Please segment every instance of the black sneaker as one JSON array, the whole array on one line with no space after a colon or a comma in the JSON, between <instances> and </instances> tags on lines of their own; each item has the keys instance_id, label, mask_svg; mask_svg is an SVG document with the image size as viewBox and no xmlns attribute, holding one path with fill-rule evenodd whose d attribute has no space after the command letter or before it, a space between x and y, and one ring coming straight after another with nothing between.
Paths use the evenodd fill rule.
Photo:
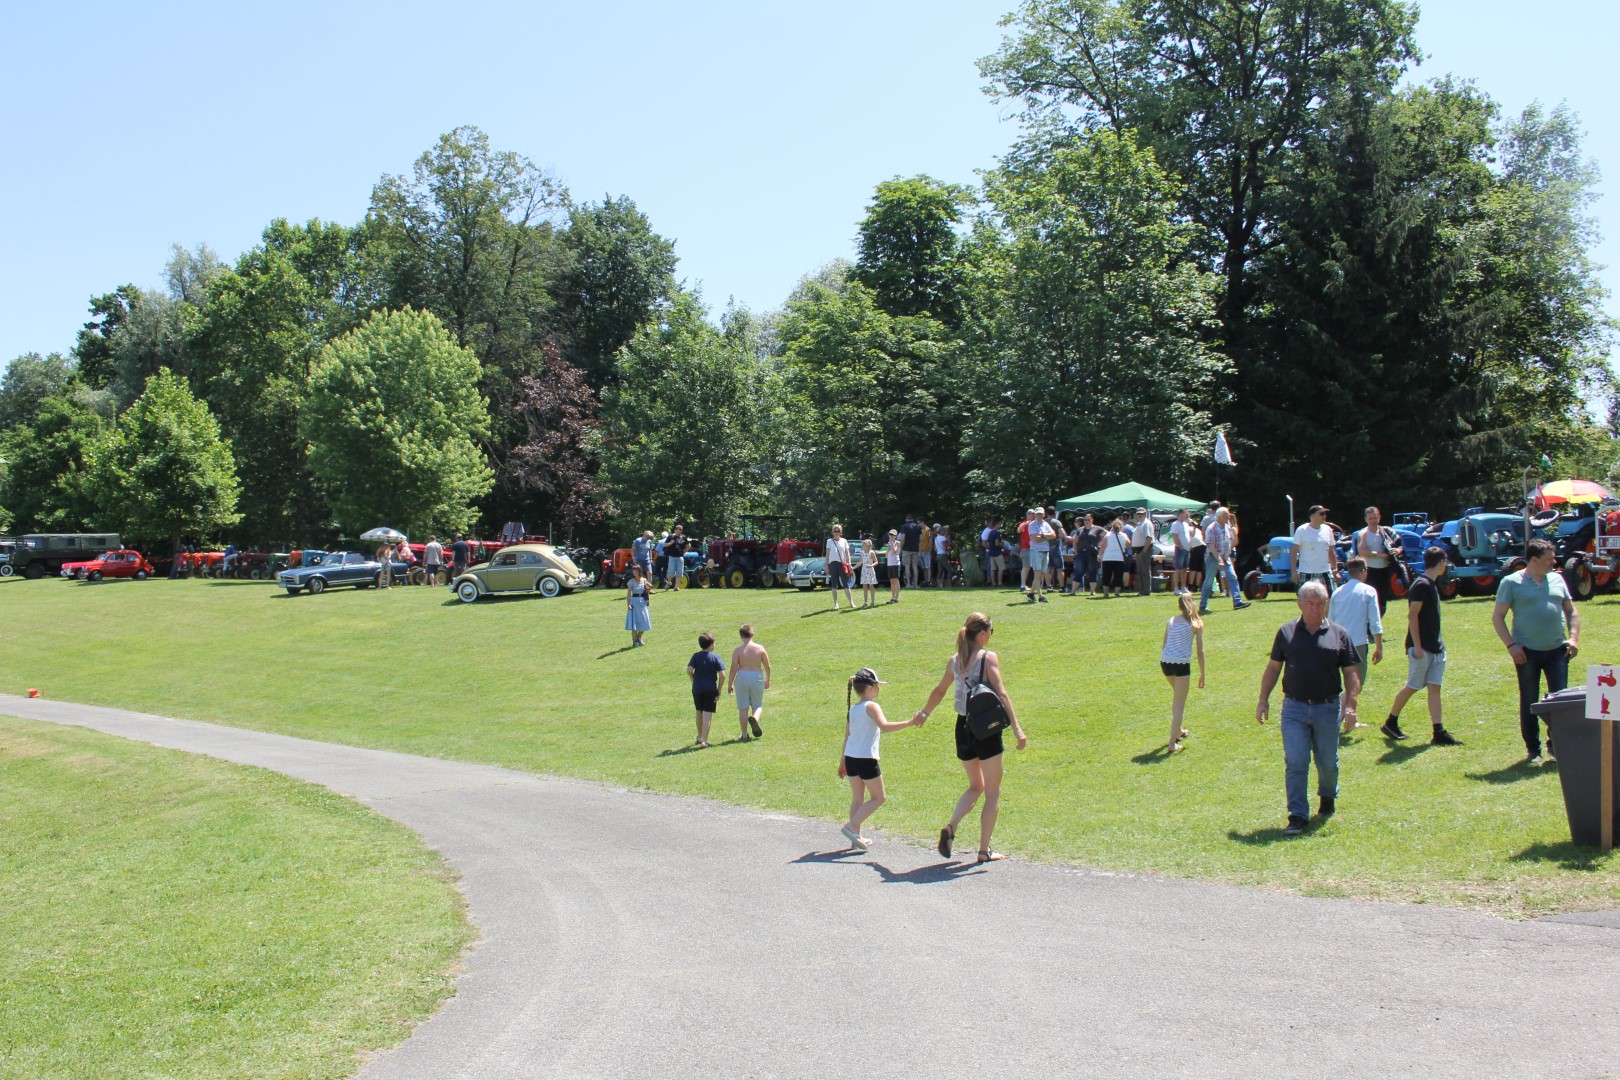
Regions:
<instances>
[{"instance_id":1,"label":"black sneaker","mask_svg":"<svg viewBox=\"0 0 1620 1080\"><path fill-rule=\"evenodd\" d=\"M1410 737L1400 729L1398 723L1391 721L1386 721L1380 728L1380 732L1387 738L1394 740L1404 740Z\"/></svg>"},{"instance_id":2,"label":"black sneaker","mask_svg":"<svg viewBox=\"0 0 1620 1080\"><path fill-rule=\"evenodd\" d=\"M1241 610L1252 606L1252 603L1248 601L1244 601L1233 604L1233 610Z\"/></svg>"},{"instance_id":3,"label":"black sneaker","mask_svg":"<svg viewBox=\"0 0 1620 1080\"><path fill-rule=\"evenodd\" d=\"M753 738L759 738L763 734L761 726L756 717L750 713L747 719Z\"/></svg>"},{"instance_id":4,"label":"black sneaker","mask_svg":"<svg viewBox=\"0 0 1620 1080\"><path fill-rule=\"evenodd\" d=\"M1283 830L1283 835L1293 836L1300 835L1306 830L1308 823L1305 818L1295 815L1289 815L1287 824Z\"/></svg>"},{"instance_id":5,"label":"black sneaker","mask_svg":"<svg viewBox=\"0 0 1620 1080\"><path fill-rule=\"evenodd\" d=\"M1334 815L1335 811L1335 797L1320 796L1317 813L1319 817L1330 817Z\"/></svg>"},{"instance_id":6,"label":"black sneaker","mask_svg":"<svg viewBox=\"0 0 1620 1080\"><path fill-rule=\"evenodd\" d=\"M1529 754L1525 760L1525 764L1529 766L1539 766L1543 764L1543 758L1540 752L1538 751Z\"/></svg>"},{"instance_id":7,"label":"black sneaker","mask_svg":"<svg viewBox=\"0 0 1620 1080\"><path fill-rule=\"evenodd\" d=\"M1431 741L1431 745L1445 746L1460 746L1464 744L1457 739L1448 731L1442 728L1433 734Z\"/></svg>"}]
</instances>

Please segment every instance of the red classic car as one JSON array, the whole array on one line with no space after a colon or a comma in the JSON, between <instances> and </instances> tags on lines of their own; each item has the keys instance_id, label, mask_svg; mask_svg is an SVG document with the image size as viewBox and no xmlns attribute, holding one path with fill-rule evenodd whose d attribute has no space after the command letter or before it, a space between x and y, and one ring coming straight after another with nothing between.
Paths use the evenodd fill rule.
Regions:
<instances>
[{"instance_id":1,"label":"red classic car","mask_svg":"<svg viewBox=\"0 0 1620 1080\"><path fill-rule=\"evenodd\" d=\"M98 581L104 578L131 578L142 581L152 574L153 566L140 552L129 549L116 549L105 553L92 560L64 563L60 572L63 577L81 580Z\"/></svg>"}]
</instances>

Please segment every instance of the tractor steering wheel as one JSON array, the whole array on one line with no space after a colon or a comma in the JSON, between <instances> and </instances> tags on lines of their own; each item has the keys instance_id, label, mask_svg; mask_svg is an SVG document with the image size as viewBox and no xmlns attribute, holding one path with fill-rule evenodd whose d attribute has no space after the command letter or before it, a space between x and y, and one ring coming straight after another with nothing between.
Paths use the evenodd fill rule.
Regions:
<instances>
[{"instance_id":1,"label":"tractor steering wheel","mask_svg":"<svg viewBox=\"0 0 1620 1080\"><path fill-rule=\"evenodd\" d=\"M1550 508L1537 513L1530 518L1530 526L1535 529L1544 529L1558 522L1561 514L1558 510Z\"/></svg>"}]
</instances>

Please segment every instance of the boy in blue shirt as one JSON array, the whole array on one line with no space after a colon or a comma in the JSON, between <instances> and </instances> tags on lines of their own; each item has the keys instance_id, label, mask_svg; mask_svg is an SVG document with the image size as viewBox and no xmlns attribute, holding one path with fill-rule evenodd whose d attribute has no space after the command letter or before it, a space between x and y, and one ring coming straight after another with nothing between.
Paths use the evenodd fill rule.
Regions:
<instances>
[{"instance_id":1,"label":"boy in blue shirt","mask_svg":"<svg viewBox=\"0 0 1620 1080\"><path fill-rule=\"evenodd\" d=\"M697 747L709 748L708 736L719 694L719 681L725 670L725 664L714 651L715 639L712 634L703 631L697 640L701 650L693 655L686 669L691 681L693 699L696 711Z\"/></svg>"}]
</instances>

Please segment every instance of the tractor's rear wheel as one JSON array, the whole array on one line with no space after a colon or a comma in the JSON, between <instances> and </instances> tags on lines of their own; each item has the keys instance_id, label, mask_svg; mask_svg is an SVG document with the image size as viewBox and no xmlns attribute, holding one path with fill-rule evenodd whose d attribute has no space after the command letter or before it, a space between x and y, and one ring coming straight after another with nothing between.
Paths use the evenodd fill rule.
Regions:
<instances>
[{"instance_id":1,"label":"tractor's rear wheel","mask_svg":"<svg viewBox=\"0 0 1620 1080\"><path fill-rule=\"evenodd\" d=\"M1452 600L1460 593L1461 583L1458 578L1447 576L1440 581L1437 586L1439 595L1442 600Z\"/></svg>"},{"instance_id":2,"label":"tractor's rear wheel","mask_svg":"<svg viewBox=\"0 0 1620 1080\"><path fill-rule=\"evenodd\" d=\"M1563 573L1571 597L1577 601L1589 600L1596 591L1595 579L1589 566L1580 557L1572 557L1564 564Z\"/></svg>"},{"instance_id":3,"label":"tractor's rear wheel","mask_svg":"<svg viewBox=\"0 0 1620 1080\"><path fill-rule=\"evenodd\" d=\"M777 576L772 568L766 567L759 570L757 576L757 580L760 587L768 589L774 587L777 581Z\"/></svg>"},{"instance_id":4,"label":"tractor's rear wheel","mask_svg":"<svg viewBox=\"0 0 1620 1080\"><path fill-rule=\"evenodd\" d=\"M743 588L746 584L747 578L745 572L740 568L733 568L725 574L725 582L728 587L736 589Z\"/></svg>"},{"instance_id":5,"label":"tractor's rear wheel","mask_svg":"<svg viewBox=\"0 0 1620 1080\"><path fill-rule=\"evenodd\" d=\"M1261 571L1252 569L1244 578L1242 584L1242 590L1245 598L1251 601L1263 600L1269 595L1270 586L1261 579Z\"/></svg>"}]
</instances>

